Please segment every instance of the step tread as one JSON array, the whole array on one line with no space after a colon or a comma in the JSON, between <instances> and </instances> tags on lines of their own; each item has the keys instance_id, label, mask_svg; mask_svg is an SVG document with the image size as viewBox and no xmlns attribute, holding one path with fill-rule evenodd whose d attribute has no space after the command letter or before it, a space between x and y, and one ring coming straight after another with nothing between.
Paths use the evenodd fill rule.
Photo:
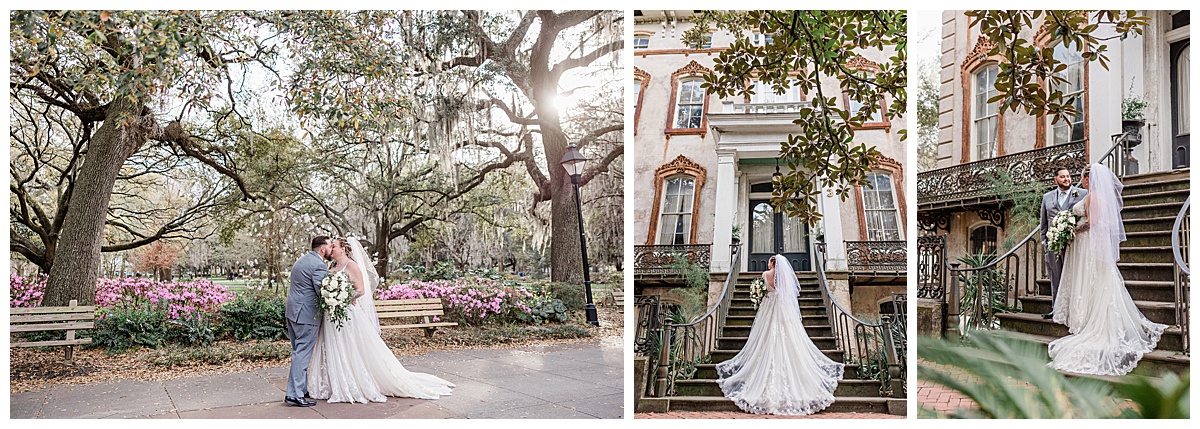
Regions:
<instances>
[{"instance_id":1,"label":"step tread","mask_svg":"<svg viewBox=\"0 0 1200 429\"><path fill-rule=\"evenodd\" d=\"M1056 323L1048 319L1043 319L1041 314L1027 313L998 313L995 317L1002 318L1014 319L1029 322L1034 322L1050 324ZM1176 335L1181 335L1181 329L1176 326L1172 326L1168 325L1163 335L1171 334Z\"/></svg>"},{"instance_id":2,"label":"step tread","mask_svg":"<svg viewBox=\"0 0 1200 429\"><path fill-rule=\"evenodd\" d=\"M845 379L839 379L838 384L844 384L877 385L881 383L879 380L846 379ZM676 380L675 384L717 384L717 379L690 379L688 380Z\"/></svg>"},{"instance_id":3,"label":"step tread","mask_svg":"<svg viewBox=\"0 0 1200 429\"><path fill-rule=\"evenodd\" d=\"M1168 309L1175 309L1175 302L1134 300L1135 305L1139 308ZM1045 302L1050 302L1051 300L1049 296L1026 296L1019 298L1023 300Z\"/></svg>"},{"instance_id":4,"label":"step tread","mask_svg":"<svg viewBox=\"0 0 1200 429\"><path fill-rule=\"evenodd\" d=\"M748 340L749 336L718 336L718 340L728 340L735 341L744 340ZM819 340L837 340L837 338L832 336L814 336L809 338L814 341ZM810 326L805 328L811 328Z\"/></svg>"},{"instance_id":5,"label":"step tread","mask_svg":"<svg viewBox=\"0 0 1200 429\"><path fill-rule=\"evenodd\" d=\"M1128 211L1132 209L1150 209L1170 207L1181 207L1185 201L1179 201L1177 202L1154 203L1148 204L1143 204L1129 205L1124 207L1122 211Z\"/></svg>"},{"instance_id":6,"label":"step tread","mask_svg":"<svg viewBox=\"0 0 1200 429\"><path fill-rule=\"evenodd\" d=\"M1156 349L1143 355L1143 359L1160 361L1185 363L1190 362L1190 357L1177 351ZM1020 337L1024 337L1042 344L1047 344L1061 337L1010 331L1005 331L1005 334L1009 334Z\"/></svg>"},{"instance_id":7,"label":"step tread","mask_svg":"<svg viewBox=\"0 0 1200 429\"><path fill-rule=\"evenodd\" d=\"M711 367L716 368L714 367L720 363L704 363L700 364L696 364L696 368L707 368ZM845 363L843 367L850 369L856 368L860 365L856 364Z\"/></svg>"},{"instance_id":8,"label":"step tread","mask_svg":"<svg viewBox=\"0 0 1200 429\"><path fill-rule=\"evenodd\" d=\"M732 402L732 400L722 396L669 396L665 398L675 401L710 402L717 403ZM842 396L835 396L836 402L840 402L847 403L851 402L864 403L885 403L895 398L877 397L864 397Z\"/></svg>"},{"instance_id":9,"label":"step tread","mask_svg":"<svg viewBox=\"0 0 1200 429\"><path fill-rule=\"evenodd\" d=\"M1191 189L1171 189L1169 190L1155 191L1151 192L1127 194L1122 195L1124 199L1147 197L1152 197L1176 194L1189 194ZM1158 185L1164 183L1162 182L1156 182L1153 184Z\"/></svg>"}]
</instances>

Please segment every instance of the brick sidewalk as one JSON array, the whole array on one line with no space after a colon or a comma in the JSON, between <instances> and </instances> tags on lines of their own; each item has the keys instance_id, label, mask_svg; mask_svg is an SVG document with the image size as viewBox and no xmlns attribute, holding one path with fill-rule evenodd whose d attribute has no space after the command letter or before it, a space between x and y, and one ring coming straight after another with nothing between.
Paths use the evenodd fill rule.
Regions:
<instances>
[{"instance_id":1,"label":"brick sidewalk","mask_svg":"<svg viewBox=\"0 0 1200 429\"><path fill-rule=\"evenodd\" d=\"M941 413L949 414L960 408L978 408L977 404L970 399L958 392L929 381L919 379L916 399L918 406ZM935 364L918 359L918 365L935 368L939 370L957 374L956 378L966 381L971 377L954 370L950 367Z\"/></svg>"}]
</instances>

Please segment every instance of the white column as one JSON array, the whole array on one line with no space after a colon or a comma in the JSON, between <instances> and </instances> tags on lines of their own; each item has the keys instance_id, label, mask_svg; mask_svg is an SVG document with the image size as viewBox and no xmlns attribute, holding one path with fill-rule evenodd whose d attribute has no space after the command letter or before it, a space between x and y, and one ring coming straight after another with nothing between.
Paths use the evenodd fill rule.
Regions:
<instances>
[{"instance_id":1,"label":"white column","mask_svg":"<svg viewBox=\"0 0 1200 429\"><path fill-rule=\"evenodd\" d=\"M846 235L843 231L841 213L842 201L836 196L830 196L829 188L825 188L820 199L822 218L824 225L824 234L827 245L826 250L827 271L844 271L848 270L844 240Z\"/></svg>"},{"instance_id":2,"label":"white column","mask_svg":"<svg viewBox=\"0 0 1200 429\"><path fill-rule=\"evenodd\" d=\"M735 222L735 217L737 210L737 153L733 150L717 150L718 160L716 182L714 224L714 230L712 248L711 271L716 272L728 272L731 266L729 247L732 237L732 228Z\"/></svg>"}]
</instances>

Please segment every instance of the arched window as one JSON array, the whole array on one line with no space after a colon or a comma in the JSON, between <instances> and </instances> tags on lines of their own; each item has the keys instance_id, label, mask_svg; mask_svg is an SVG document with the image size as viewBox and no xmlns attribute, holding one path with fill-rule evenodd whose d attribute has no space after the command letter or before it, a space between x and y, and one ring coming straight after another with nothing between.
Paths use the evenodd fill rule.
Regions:
<instances>
[{"instance_id":1,"label":"arched window","mask_svg":"<svg viewBox=\"0 0 1200 429\"><path fill-rule=\"evenodd\" d=\"M703 80L699 78L690 78L679 81L679 87L676 99L677 101L675 112L673 127L683 129L700 128L702 120L705 94L705 90L701 87Z\"/></svg>"},{"instance_id":2,"label":"arched window","mask_svg":"<svg viewBox=\"0 0 1200 429\"><path fill-rule=\"evenodd\" d=\"M862 202L866 223L867 239L871 241L887 241L902 240L902 232L903 226L900 218L893 180L889 172L876 172L867 173L867 180L870 185L862 187Z\"/></svg>"},{"instance_id":3,"label":"arched window","mask_svg":"<svg viewBox=\"0 0 1200 429\"><path fill-rule=\"evenodd\" d=\"M979 255L983 254L990 255L995 255L997 247L998 228L990 225L984 225L972 229L969 235L970 255Z\"/></svg>"},{"instance_id":4,"label":"arched window","mask_svg":"<svg viewBox=\"0 0 1200 429\"><path fill-rule=\"evenodd\" d=\"M698 196L705 180L706 173L704 168L683 155L679 155L671 162L660 166L655 172L655 195L646 244L694 244L697 227L694 216L699 207L700 200Z\"/></svg>"},{"instance_id":5,"label":"arched window","mask_svg":"<svg viewBox=\"0 0 1200 429\"><path fill-rule=\"evenodd\" d=\"M695 195L695 178L690 176L676 176L665 180L660 213L658 244L689 244L691 240L691 234L693 218L693 206Z\"/></svg>"},{"instance_id":6,"label":"arched window","mask_svg":"<svg viewBox=\"0 0 1200 429\"><path fill-rule=\"evenodd\" d=\"M1047 127L1051 130L1048 144L1055 145L1083 140L1085 135L1084 111L1085 85L1085 63L1081 52L1074 47L1070 48L1061 43L1054 47L1054 59L1067 66L1061 71L1056 73L1055 76L1066 81L1051 81L1052 90L1063 92L1063 101L1077 108L1079 114L1075 116L1065 116L1056 123L1053 116L1047 115Z\"/></svg>"},{"instance_id":7,"label":"arched window","mask_svg":"<svg viewBox=\"0 0 1200 429\"><path fill-rule=\"evenodd\" d=\"M672 86L672 94L666 134L693 134L704 135L706 123L705 116L708 97L706 90L702 87L704 75L712 71L693 60L687 65L673 73L671 78Z\"/></svg>"},{"instance_id":8,"label":"arched window","mask_svg":"<svg viewBox=\"0 0 1200 429\"><path fill-rule=\"evenodd\" d=\"M972 96L972 131L971 136L973 152L972 160L980 160L994 158L997 154L999 127L999 115L998 102L989 102L987 101L998 94L995 85L999 67L993 64L984 67L973 75Z\"/></svg>"}]
</instances>

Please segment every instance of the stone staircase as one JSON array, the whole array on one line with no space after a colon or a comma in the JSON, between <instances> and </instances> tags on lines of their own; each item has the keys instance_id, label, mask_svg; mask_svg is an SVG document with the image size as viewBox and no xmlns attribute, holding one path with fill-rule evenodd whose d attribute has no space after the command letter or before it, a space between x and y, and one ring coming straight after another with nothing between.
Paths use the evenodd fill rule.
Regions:
<instances>
[{"instance_id":1,"label":"stone staircase","mask_svg":"<svg viewBox=\"0 0 1200 429\"><path fill-rule=\"evenodd\" d=\"M667 396L669 411L741 411L732 401L724 397L717 383L716 364L732 358L739 352L746 342L757 311L750 300L750 285L754 279L761 277L761 273L748 272L740 274L735 289L726 325L718 336L717 346L710 355L710 363L697 365L697 373L694 379L676 381L675 396ZM835 392L836 401L822 412L849 412L902 414L906 411L904 399L886 398L880 395L881 386L878 380L858 380L858 365L848 364ZM815 272L797 272L800 283L799 302L805 328L815 345L834 361L843 362L844 354L834 336Z\"/></svg>"},{"instance_id":2,"label":"stone staircase","mask_svg":"<svg viewBox=\"0 0 1200 429\"><path fill-rule=\"evenodd\" d=\"M1130 295L1141 312L1152 321L1169 325L1154 351L1144 356L1133 373L1153 376L1169 371L1180 373L1187 371L1190 365L1190 357L1182 353L1182 336L1176 320L1173 261L1170 233L1175 219L1190 191L1190 169L1169 172L1134 175L1125 178L1123 219L1125 223L1127 240L1121 244L1121 258L1118 264ZM1040 295L1020 298L1023 312L998 315L1002 329L1016 332L1019 336L1045 344L1069 334L1067 327L1041 318L1042 314L1050 312L1051 306L1049 280L1039 280L1038 285Z\"/></svg>"}]
</instances>

